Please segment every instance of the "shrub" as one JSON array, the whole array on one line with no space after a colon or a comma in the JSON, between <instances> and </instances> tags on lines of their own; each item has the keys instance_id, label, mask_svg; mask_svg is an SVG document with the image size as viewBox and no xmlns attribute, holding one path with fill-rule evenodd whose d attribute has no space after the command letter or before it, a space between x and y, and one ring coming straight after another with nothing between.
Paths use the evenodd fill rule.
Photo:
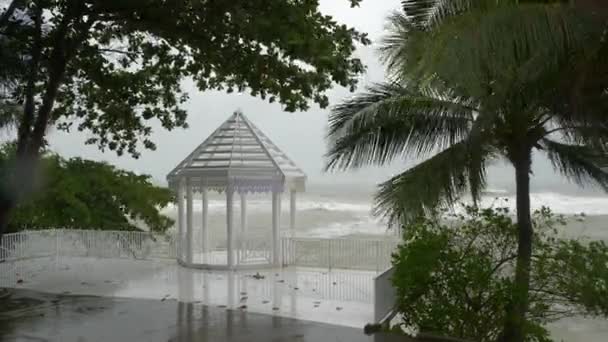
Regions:
<instances>
[{"instance_id":1,"label":"shrub","mask_svg":"<svg viewBox=\"0 0 608 342\"><path fill-rule=\"evenodd\" d=\"M495 341L503 327L505 308L511 296L517 247L517 228L507 208L478 209L467 206L464 214L437 215L421 218L404 229L404 241L394 256L395 273L393 281L397 289L397 308L402 317L400 327L419 332L433 333L478 341ZM547 207L533 213L535 234L534 241L534 252L531 270L530 303L526 327L528 334L527 341L552 341L546 325L561 318L579 315L608 316L608 247L601 241L584 242L560 237L558 227L565 225L565 217L554 215Z\"/></svg>"}]
</instances>

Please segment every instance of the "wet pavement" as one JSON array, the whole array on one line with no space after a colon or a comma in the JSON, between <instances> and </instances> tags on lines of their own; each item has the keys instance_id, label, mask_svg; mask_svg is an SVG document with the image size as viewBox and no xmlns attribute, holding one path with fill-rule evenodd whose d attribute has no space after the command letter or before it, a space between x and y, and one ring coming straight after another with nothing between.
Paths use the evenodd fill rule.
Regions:
<instances>
[{"instance_id":1,"label":"wet pavement","mask_svg":"<svg viewBox=\"0 0 608 342\"><path fill-rule=\"evenodd\" d=\"M196 303L185 303L172 299L159 300L110 298L106 297L48 294L30 290L18 289L11 289L9 298L0 299L0 341L76 341L80 342L95 341L198 341L202 342L245 341L249 342L258 341L293 341L330 342L334 341L355 342L373 341L380 342L410 341L402 336L382 336L370 337L363 334L362 329L320 323L249 312L244 308L232 310L219 306L209 306Z\"/></svg>"},{"instance_id":2,"label":"wet pavement","mask_svg":"<svg viewBox=\"0 0 608 342\"><path fill-rule=\"evenodd\" d=\"M373 278L376 272L298 268L293 267L247 271L209 271L183 268L173 261L148 261L124 259L108 259L63 257L55 259L40 258L0 264L0 286L59 294L66 293L77 295L158 300L173 300L203 304L213 307L222 306L228 309L239 309L246 305L247 311L316 322L360 328L374 320L373 292Z\"/></svg>"}]
</instances>

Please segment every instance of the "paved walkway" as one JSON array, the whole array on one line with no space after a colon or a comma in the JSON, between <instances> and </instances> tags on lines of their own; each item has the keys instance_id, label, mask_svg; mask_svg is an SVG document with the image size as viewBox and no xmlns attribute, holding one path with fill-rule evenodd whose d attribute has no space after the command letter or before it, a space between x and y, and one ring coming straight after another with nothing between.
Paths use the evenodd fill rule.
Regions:
<instances>
[{"instance_id":1,"label":"paved walkway","mask_svg":"<svg viewBox=\"0 0 608 342\"><path fill-rule=\"evenodd\" d=\"M372 338L364 335L360 329L248 312L244 310L235 310L193 303L182 303L175 300L122 299L102 297L48 294L29 290L13 289L10 298L0 300L0 340L5 341L128 341L132 342L145 341L189 341L208 342L241 341L245 342L264 341L280 342L284 341L333 342L333 341L358 342L374 341L381 342L408 341L400 336L385 336Z\"/></svg>"},{"instance_id":2,"label":"paved walkway","mask_svg":"<svg viewBox=\"0 0 608 342\"><path fill-rule=\"evenodd\" d=\"M143 261L127 259L65 258L40 258L0 264L0 286L40 291L59 294L63 293L109 297L159 300L163 299L204 304L213 307L221 306L231 309L239 310L245 307L246 311L297 319L360 328L373 321L373 282L374 272L288 268L233 272L187 269L179 266L173 261Z\"/></svg>"}]
</instances>

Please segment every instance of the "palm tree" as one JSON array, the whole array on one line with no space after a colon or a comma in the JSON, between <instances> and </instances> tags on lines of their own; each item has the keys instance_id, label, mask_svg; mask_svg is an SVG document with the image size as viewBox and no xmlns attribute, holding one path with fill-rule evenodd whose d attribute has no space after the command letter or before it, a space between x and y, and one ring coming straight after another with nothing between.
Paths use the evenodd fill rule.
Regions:
<instances>
[{"instance_id":1,"label":"palm tree","mask_svg":"<svg viewBox=\"0 0 608 342\"><path fill-rule=\"evenodd\" d=\"M604 20L569 5L550 1L530 1L404 0L404 11L390 17L390 31L381 50L390 74L390 82L375 85L333 108L329 121L327 169L346 169L369 165L383 165L398 158L427 158L417 165L381 184L375 199L375 214L387 216L391 223L403 223L436 207L449 205L467 191L477 201L486 184L486 169L489 164L500 159L508 161L515 169L517 219L519 232L513 295L506 312L502 341L524 341L532 249L533 229L530 216L530 176L534 149L545 153L557 171L578 184L593 183L608 191L608 172L601 168L606 162L605 153L608 140L608 65L602 58L608 53Z\"/></svg>"}]
</instances>

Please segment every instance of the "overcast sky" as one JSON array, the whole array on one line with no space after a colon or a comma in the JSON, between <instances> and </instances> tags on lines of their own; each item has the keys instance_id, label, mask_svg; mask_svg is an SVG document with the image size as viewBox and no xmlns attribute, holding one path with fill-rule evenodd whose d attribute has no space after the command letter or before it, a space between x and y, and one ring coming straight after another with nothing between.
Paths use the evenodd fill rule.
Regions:
<instances>
[{"instance_id":1,"label":"overcast sky","mask_svg":"<svg viewBox=\"0 0 608 342\"><path fill-rule=\"evenodd\" d=\"M176 130L169 132L156 125L153 136L158 147L156 151L144 151L138 161L128 156L118 157L112 152L101 153L95 146L84 146L87 134L52 132L49 139L53 150L67 157L78 156L99 160L104 160L123 168L152 175L157 181L164 183L166 174L199 144L234 111L239 109L307 173L312 183L326 183L331 182L372 184L384 180L413 162L399 161L387 168L372 168L351 172L329 175L322 172L324 154L326 150L325 136L328 111L313 106L308 112L287 113L277 104L271 104L245 94L226 94L219 92L200 92L187 83L186 88L190 94L190 100L185 106L189 115L188 120L189 128L185 130ZM400 0L364 0L360 8L350 9L348 0L321 0L322 11L333 16L339 21L369 34L374 43L383 35L385 19L390 12L399 8ZM384 78L384 69L378 61L375 45L358 49L358 54L367 66L367 72L361 79L360 88L371 82L380 81ZM538 158L535 162L536 185L540 184L544 187L566 186L564 180L554 174L548 162ZM506 188L511 187L513 175L511 167L499 165L490 169L490 179L493 187ZM350 94L346 89L337 88L329 93L331 103L334 104Z\"/></svg>"}]
</instances>

